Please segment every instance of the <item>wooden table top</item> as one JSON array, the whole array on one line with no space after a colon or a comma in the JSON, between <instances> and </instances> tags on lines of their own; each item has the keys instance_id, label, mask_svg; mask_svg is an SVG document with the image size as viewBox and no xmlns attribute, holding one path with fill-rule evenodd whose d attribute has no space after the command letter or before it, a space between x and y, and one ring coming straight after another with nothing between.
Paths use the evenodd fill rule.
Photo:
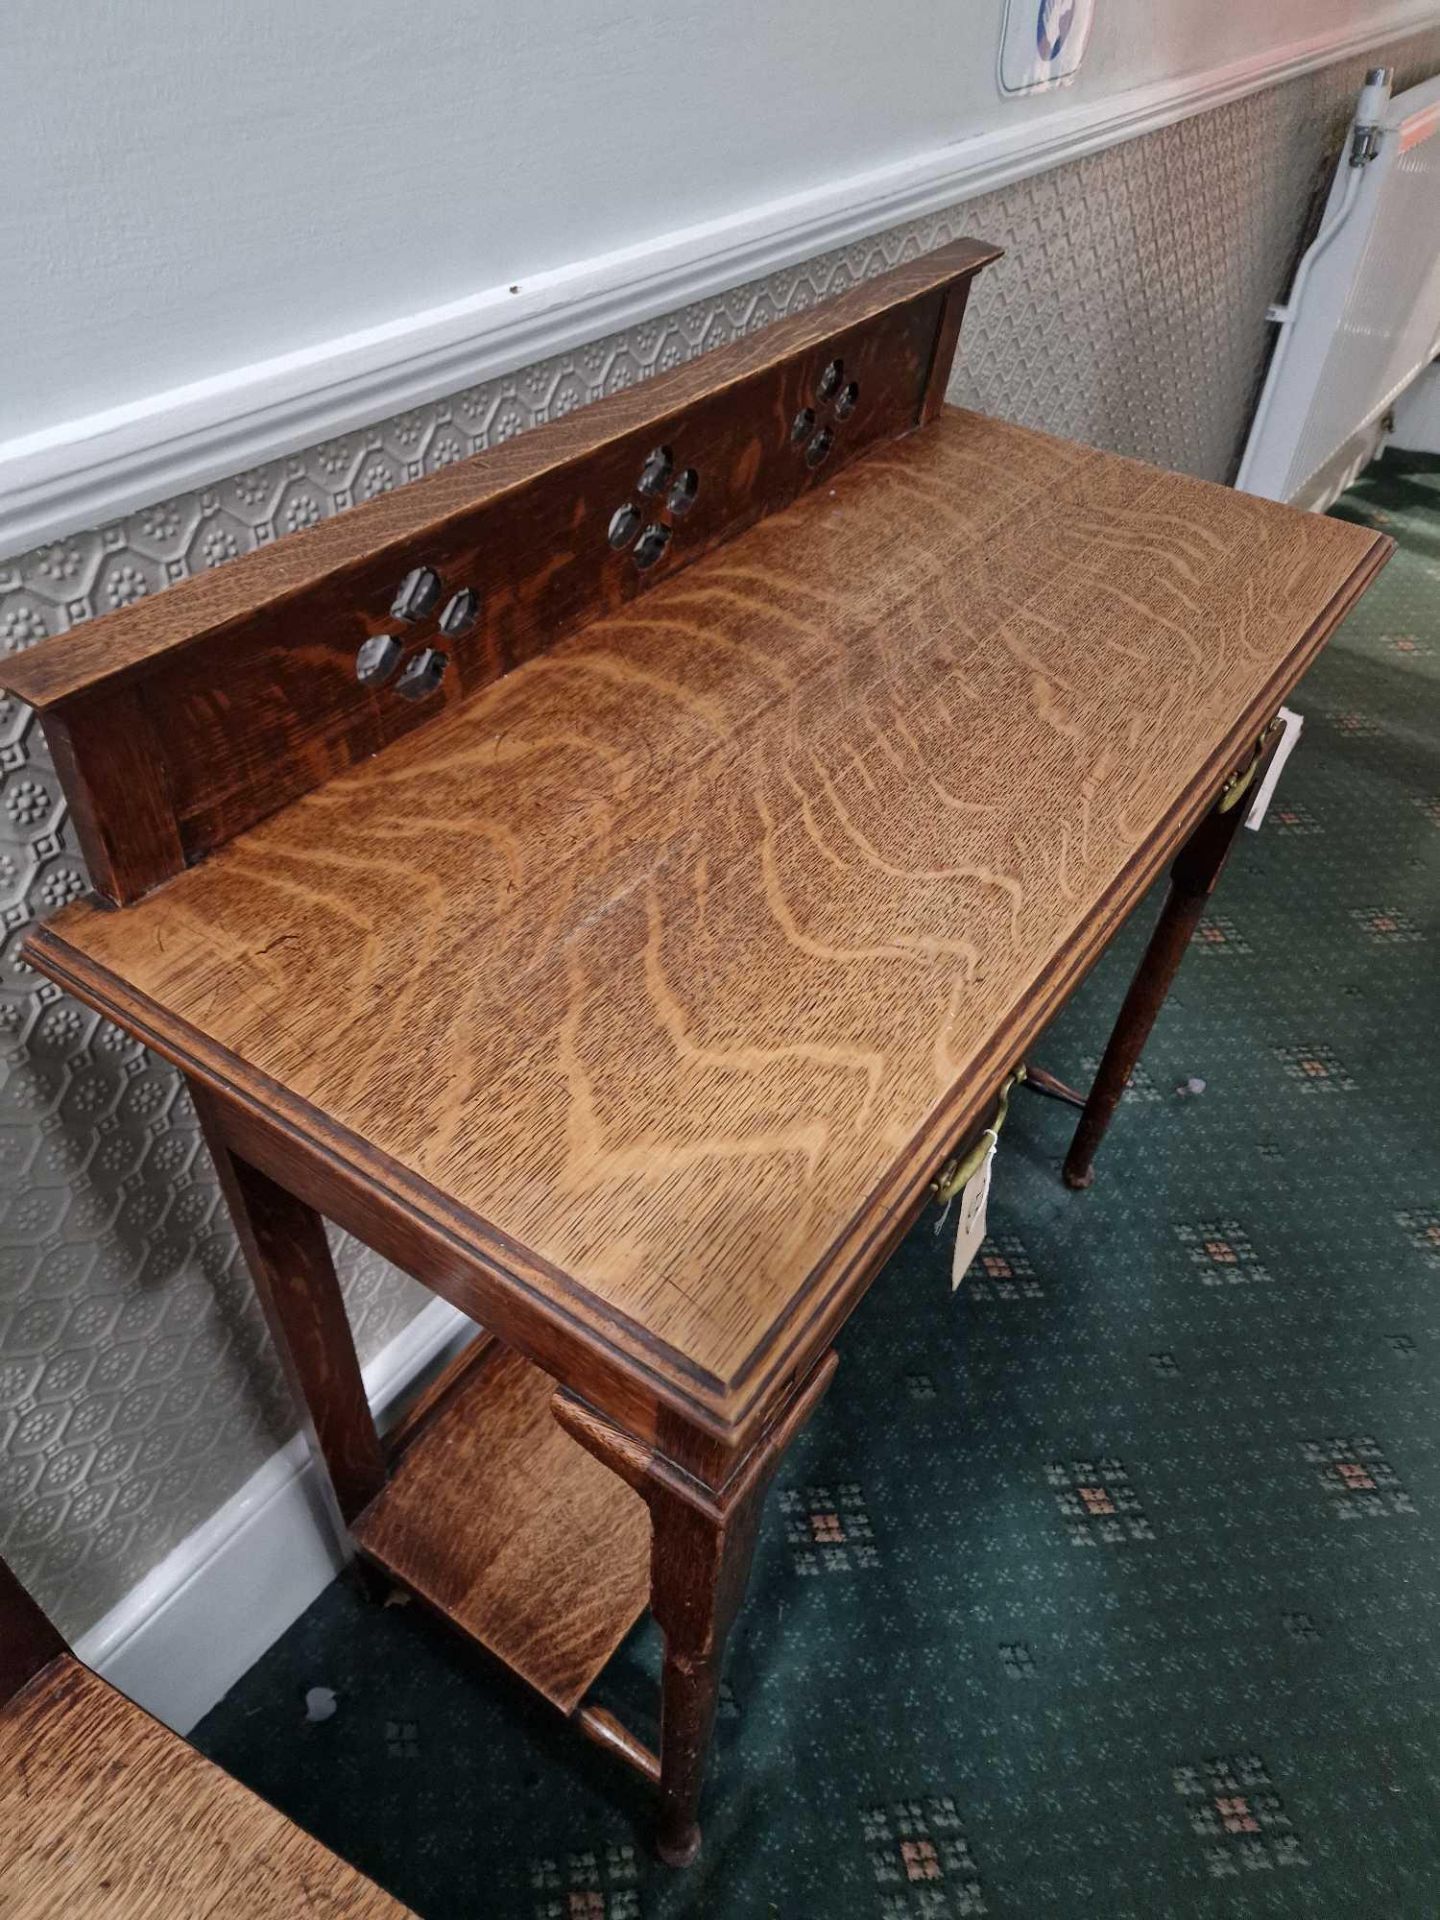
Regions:
<instances>
[{"instance_id":1,"label":"wooden table top","mask_svg":"<svg viewBox=\"0 0 1440 1920\"><path fill-rule=\"evenodd\" d=\"M0 1915L12 1920L264 1920L408 1920L405 1908L67 1654L0 1710Z\"/></svg>"},{"instance_id":2,"label":"wooden table top","mask_svg":"<svg viewBox=\"0 0 1440 1920\"><path fill-rule=\"evenodd\" d=\"M270 1109L447 1232L670 1393L730 1424L834 1329L905 1211L1246 749L1389 550L1375 534L956 410L862 457L820 488L277 815L123 913L71 907L35 939L46 969L123 1017L173 1058Z\"/></svg>"}]
</instances>

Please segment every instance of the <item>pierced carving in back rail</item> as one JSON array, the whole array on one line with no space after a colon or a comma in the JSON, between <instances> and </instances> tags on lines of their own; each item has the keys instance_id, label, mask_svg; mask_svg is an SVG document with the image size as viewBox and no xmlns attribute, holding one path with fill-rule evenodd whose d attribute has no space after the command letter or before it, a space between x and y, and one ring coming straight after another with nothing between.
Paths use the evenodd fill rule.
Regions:
<instances>
[{"instance_id":1,"label":"pierced carving in back rail","mask_svg":"<svg viewBox=\"0 0 1440 1920\"><path fill-rule=\"evenodd\" d=\"M10 688L42 710L97 889L123 904L324 781L798 496L840 464L923 423L939 403L970 281L995 251L960 241L750 337L220 570L7 662Z\"/></svg>"}]
</instances>

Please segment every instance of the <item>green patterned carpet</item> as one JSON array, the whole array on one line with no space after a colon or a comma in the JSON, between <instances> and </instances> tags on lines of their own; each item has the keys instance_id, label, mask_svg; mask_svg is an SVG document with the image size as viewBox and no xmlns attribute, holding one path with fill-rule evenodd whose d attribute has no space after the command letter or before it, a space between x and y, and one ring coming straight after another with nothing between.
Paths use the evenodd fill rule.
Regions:
<instances>
[{"instance_id":1,"label":"green patterned carpet","mask_svg":"<svg viewBox=\"0 0 1440 1920\"><path fill-rule=\"evenodd\" d=\"M949 1294L947 1241L923 1218L850 1325L831 1397L782 1469L729 1668L699 1864L672 1875L645 1852L642 1791L410 1607L375 1609L337 1582L207 1719L202 1747L431 1920L648 1920L691 1915L822 1920L951 1920L957 1916L1440 1916L1440 994L1440 462L1406 457L1375 467L1340 509L1396 534L1402 549L1296 697L1308 725L1262 834L1246 834L1115 1125L1090 1194L1068 1195L1056 1176L1072 1116L1048 1102L1017 1098L996 1169L988 1243L962 1294ZM1087 1076L1155 908L1148 902L1034 1055L1055 1072ZM646 1727L655 1648L642 1630L604 1684ZM306 1721L309 1688L334 1689L334 1716Z\"/></svg>"}]
</instances>

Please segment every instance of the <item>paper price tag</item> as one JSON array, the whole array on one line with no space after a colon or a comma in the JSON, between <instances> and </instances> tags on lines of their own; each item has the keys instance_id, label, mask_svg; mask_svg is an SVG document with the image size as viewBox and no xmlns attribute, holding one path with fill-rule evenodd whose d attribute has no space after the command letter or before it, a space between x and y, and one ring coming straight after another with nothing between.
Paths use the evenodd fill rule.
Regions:
<instances>
[{"instance_id":1,"label":"paper price tag","mask_svg":"<svg viewBox=\"0 0 1440 1920\"><path fill-rule=\"evenodd\" d=\"M987 1207L993 1164L998 1144L996 1137L992 1134L984 1158L959 1195L957 1230L952 1261L952 1291L957 1289L974 1259L985 1236Z\"/></svg>"},{"instance_id":2,"label":"paper price tag","mask_svg":"<svg viewBox=\"0 0 1440 1920\"><path fill-rule=\"evenodd\" d=\"M1282 728L1282 736L1270 760L1264 780L1252 799L1244 824L1250 829L1259 831L1285 765L1299 740L1303 725L1303 715L1282 706L1278 715Z\"/></svg>"}]
</instances>

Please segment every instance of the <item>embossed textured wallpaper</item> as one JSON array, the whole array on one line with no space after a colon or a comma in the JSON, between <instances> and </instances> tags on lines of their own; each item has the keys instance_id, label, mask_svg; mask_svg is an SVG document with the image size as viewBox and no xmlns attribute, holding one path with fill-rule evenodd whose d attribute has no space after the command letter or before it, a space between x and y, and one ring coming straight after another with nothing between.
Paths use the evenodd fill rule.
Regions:
<instances>
[{"instance_id":1,"label":"embossed textured wallpaper","mask_svg":"<svg viewBox=\"0 0 1440 1920\"><path fill-rule=\"evenodd\" d=\"M797 309L912 252L969 231L1005 244L1008 257L982 278L967 321L951 397L990 412L1222 481L1232 474L1266 352L1265 306L1282 293L1315 190L1338 141L1366 63L1352 60L555 359L0 563L0 646L13 651L230 559ZM72 1635L83 1631L245 1480L290 1433L294 1419L177 1075L23 967L16 955L23 928L86 886L39 726L27 710L0 699L0 1549ZM405 1324L426 1296L369 1253L347 1242L339 1253L362 1357L370 1357ZM1440 30L1385 50L1402 86L1440 70Z\"/></svg>"}]
</instances>

